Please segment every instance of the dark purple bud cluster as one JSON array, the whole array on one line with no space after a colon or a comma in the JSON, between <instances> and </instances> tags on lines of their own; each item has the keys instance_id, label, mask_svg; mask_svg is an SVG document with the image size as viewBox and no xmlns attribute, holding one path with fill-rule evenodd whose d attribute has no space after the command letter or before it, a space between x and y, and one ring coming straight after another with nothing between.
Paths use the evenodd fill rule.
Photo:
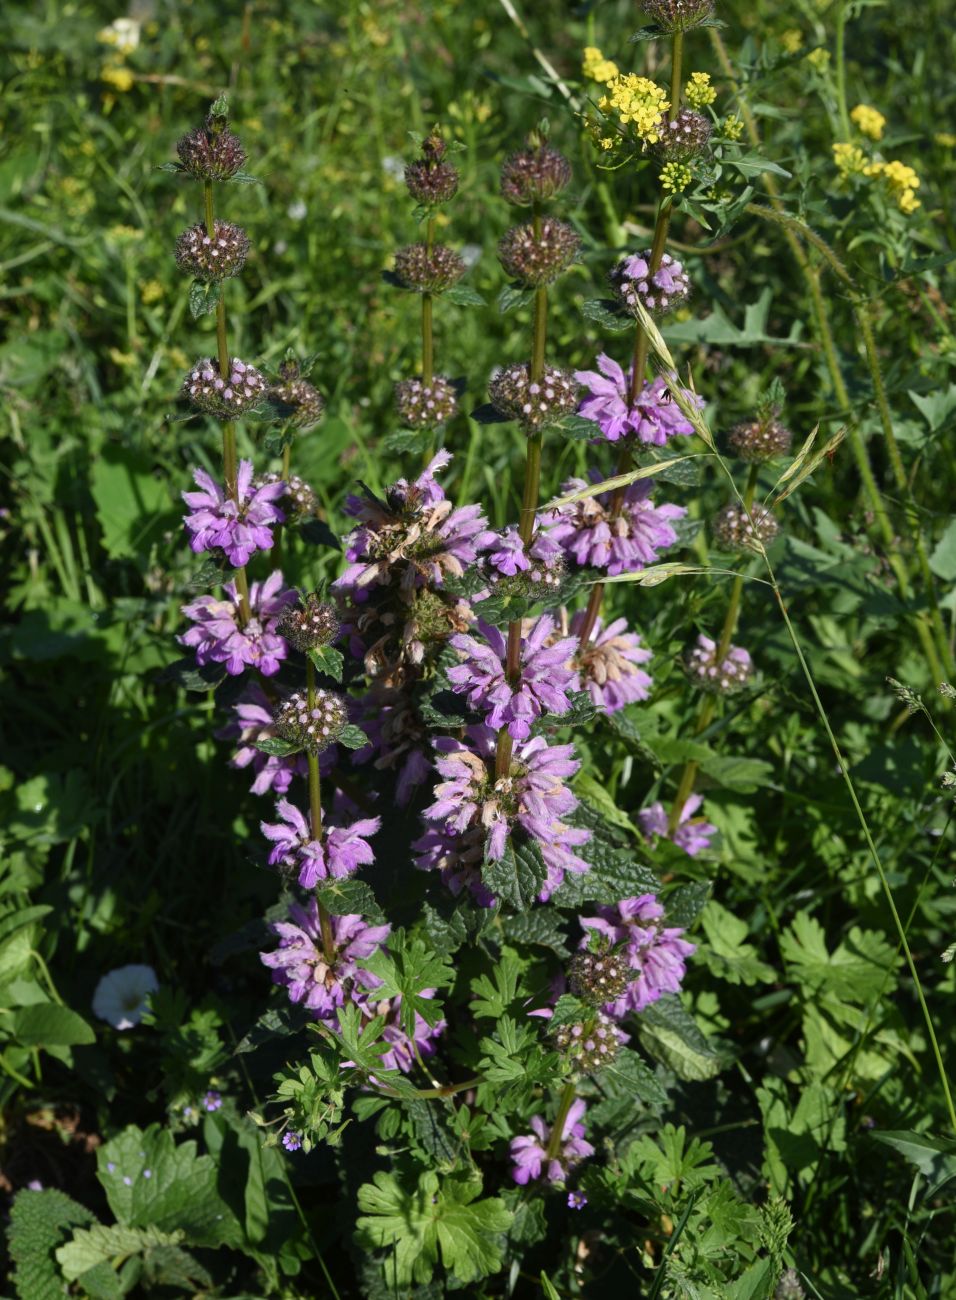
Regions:
<instances>
[{"instance_id":1,"label":"dark purple bud cluster","mask_svg":"<svg viewBox=\"0 0 956 1300\"><path fill-rule=\"evenodd\" d=\"M547 216L541 221L538 229L531 223L510 228L499 241L498 257L507 274L526 287L536 287L551 283L573 263L578 253L581 242L579 235L569 224Z\"/></svg>"},{"instance_id":2,"label":"dark purple bud cluster","mask_svg":"<svg viewBox=\"0 0 956 1300\"><path fill-rule=\"evenodd\" d=\"M204 223L199 223L185 230L177 239L175 253L177 265L186 273L203 282L221 281L239 274L244 266L250 247L249 238L241 227L217 218L214 222L214 232L211 237Z\"/></svg>"},{"instance_id":3,"label":"dark purple bud cluster","mask_svg":"<svg viewBox=\"0 0 956 1300\"><path fill-rule=\"evenodd\" d=\"M510 155L502 165L500 186L501 194L508 202L518 206L529 206L535 203L547 201L562 191L570 181L572 173L570 163L561 153L543 142L529 140L525 148Z\"/></svg>"},{"instance_id":4,"label":"dark purple bud cluster","mask_svg":"<svg viewBox=\"0 0 956 1300\"><path fill-rule=\"evenodd\" d=\"M744 551L754 549L755 542L765 546L770 544L779 533L779 525L770 511L758 506L752 508L749 513L739 505L731 503L716 514L711 522L711 533L716 543L723 549L729 551Z\"/></svg>"},{"instance_id":5,"label":"dark purple bud cluster","mask_svg":"<svg viewBox=\"0 0 956 1300\"><path fill-rule=\"evenodd\" d=\"M464 261L456 252L446 245L437 244L429 248L426 243L416 243L398 249L395 255L395 274L405 287L424 293L440 293L455 284L462 276L466 269Z\"/></svg>"},{"instance_id":6,"label":"dark purple bud cluster","mask_svg":"<svg viewBox=\"0 0 956 1300\"><path fill-rule=\"evenodd\" d=\"M444 158L448 147L436 129L424 140L422 148L422 158L406 165L404 174L406 186L413 198L423 205L429 207L444 204L453 198L459 187L459 171Z\"/></svg>"},{"instance_id":7,"label":"dark purple bud cluster","mask_svg":"<svg viewBox=\"0 0 956 1300\"><path fill-rule=\"evenodd\" d=\"M240 171L246 159L246 154L237 136L228 129L228 119L223 115L211 113L203 126L188 133L180 139L177 145L177 151L183 170L202 181L226 181Z\"/></svg>"},{"instance_id":8,"label":"dark purple bud cluster","mask_svg":"<svg viewBox=\"0 0 956 1300\"><path fill-rule=\"evenodd\" d=\"M571 958L568 968L568 979L570 991L576 996L590 1005L597 1007L616 1000L624 993L633 976L628 959L624 953L611 951L600 952L580 951Z\"/></svg>"},{"instance_id":9,"label":"dark purple bud cluster","mask_svg":"<svg viewBox=\"0 0 956 1300\"><path fill-rule=\"evenodd\" d=\"M186 377L181 391L196 409L225 420L236 419L254 407L265 395L267 386L264 376L254 367L234 358L230 361L228 373L225 377L221 376L218 361L206 358L198 362Z\"/></svg>"},{"instance_id":10,"label":"dark purple bud cluster","mask_svg":"<svg viewBox=\"0 0 956 1300\"><path fill-rule=\"evenodd\" d=\"M319 423L325 411L325 401L321 393L312 384L302 377L298 363L293 360L286 360L279 365L279 381L270 387L269 396L291 410L284 412L284 418L293 428L304 431L310 429Z\"/></svg>"},{"instance_id":11,"label":"dark purple bud cluster","mask_svg":"<svg viewBox=\"0 0 956 1300\"><path fill-rule=\"evenodd\" d=\"M560 1025L552 1035L556 1047L574 1069L584 1073L590 1073L609 1065L616 1057L619 1043L615 1023L603 1012L597 1012L589 1020Z\"/></svg>"},{"instance_id":12,"label":"dark purple bud cluster","mask_svg":"<svg viewBox=\"0 0 956 1300\"><path fill-rule=\"evenodd\" d=\"M673 120L666 120L659 125L660 137L654 146L656 153L670 161L683 161L698 155L708 147L712 132L712 125L706 116L690 108L682 108Z\"/></svg>"},{"instance_id":13,"label":"dark purple bud cluster","mask_svg":"<svg viewBox=\"0 0 956 1300\"><path fill-rule=\"evenodd\" d=\"M458 406L456 392L449 380L441 376L434 376L430 383L426 384L418 378L399 381L395 387L395 401L400 416L404 424L411 429L433 429L445 423L455 415Z\"/></svg>"},{"instance_id":14,"label":"dark purple bud cluster","mask_svg":"<svg viewBox=\"0 0 956 1300\"><path fill-rule=\"evenodd\" d=\"M531 382L529 364L515 363L499 371L489 384L489 394L492 404L501 414L518 421L526 433L535 433L558 422L576 409L578 387L571 373L552 366L546 366L541 381Z\"/></svg>"},{"instance_id":15,"label":"dark purple bud cluster","mask_svg":"<svg viewBox=\"0 0 956 1300\"><path fill-rule=\"evenodd\" d=\"M315 493L311 486L297 474L291 474L285 477L276 472L269 472L256 478L254 486L258 487L285 481L286 491L281 500L283 509L287 516L293 519L310 518L316 514L317 500Z\"/></svg>"},{"instance_id":16,"label":"dark purple bud cluster","mask_svg":"<svg viewBox=\"0 0 956 1300\"><path fill-rule=\"evenodd\" d=\"M762 463L789 453L792 440L792 433L773 416L765 419L742 423L733 428L728 436L728 446L732 454L748 463Z\"/></svg>"},{"instance_id":17,"label":"dark purple bud cluster","mask_svg":"<svg viewBox=\"0 0 956 1300\"><path fill-rule=\"evenodd\" d=\"M694 28L713 13L714 0L644 0L644 10L661 30L668 33L681 32Z\"/></svg>"},{"instance_id":18,"label":"dark purple bud cluster","mask_svg":"<svg viewBox=\"0 0 956 1300\"><path fill-rule=\"evenodd\" d=\"M344 698L333 692L316 688L311 705L305 691L294 692L281 702L275 711L273 719L276 732L280 737L313 753L319 753L334 743L348 724L348 715Z\"/></svg>"},{"instance_id":19,"label":"dark purple bud cluster","mask_svg":"<svg viewBox=\"0 0 956 1300\"><path fill-rule=\"evenodd\" d=\"M332 644L339 634L340 622L335 606L330 602L322 600L317 593L311 593L303 599L299 605L286 609L279 618L276 631L298 650L304 653L311 649Z\"/></svg>"}]
</instances>

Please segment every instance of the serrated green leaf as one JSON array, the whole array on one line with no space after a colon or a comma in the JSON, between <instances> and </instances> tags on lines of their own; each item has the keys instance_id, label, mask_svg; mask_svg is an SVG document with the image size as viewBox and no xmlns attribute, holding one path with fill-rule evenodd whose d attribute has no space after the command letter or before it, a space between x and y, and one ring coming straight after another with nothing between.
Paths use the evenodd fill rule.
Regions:
<instances>
[{"instance_id":1,"label":"serrated green leaf","mask_svg":"<svg viewBox=\"0 0 956 1300\"><path fill-rule=\"evenodd\" d=\"M90 1211L60 1191L50 1189L38 1191L21 1190L12 1202L8 1235L9 1255L15 1266L13 1278L19 1300L63 1300L65 1290L62 1276L54 1258L54 1251L69 1235L72 1228L95 1223L95 1218Z\"/></svg>"},{"instance_id":2,"label":"serrated green leaf","mask_svg":"<svg viewBox=\"0 0 956 1300\"><path fill-rule=\"evenodd\" d=\"M776 971L757 957L757 949L746 941L748 930L747 923L735 916L715 900L711 900L702 911L702 927L708 943L700 948L698 955L716 976L732 984L772 983L776 978Z\"/></svg>"},{"instance_id":3,"label":"serrated green leaf","mask_svg":"<svg viewBox=\"0 0 956 1300\"><path fill-rule=\"evenodd\" d=\"M641 1041L650 1053L674 1071L680 1079L698 1081L715 1077L722 1068L721 1058L676 995L666 995L644 1010L638 1020Z\"/></svg>"},{"instance_id":4,"label":"serrated green leaf","mask_svg":"<svg viewBox=\"0 0 956 1300\"><path fill-rule=\"evenodd\" d=\"M376 923L380 923L385 918L371 888L365 881L355 878L329 879L317 891L317 896L332 915L361 915Z\"/></svg>"},{"instance_id":5,"label":"serrated green leaf","mask_svg":"<svg viewBox=\"0 0 956 1300\"><path fill-rule=\"evenodd\" d=\"M634 328L634 321L632 317L622 311L614 300L604 299L593 299L585 301L582 307L582 313L589 319L600 325L604 329L613 332L621 332Z\"/></svg>"},{"instance_id":6,"label":"serrated green leaf","mask_svg":"<svg viewBox=\"0 0 956 1300\"><path fill-rule=\"evenodd\" d=\"M194 657L189 656L173 662L156 675L157 682L173 684L191 692L206 692L213 690L223 682L228 674L224 664L212 663L197 667Z\"/></svg>"},{"instance_id":7,"label":"serrated green leaf","mask_svg":"<svg viewBox=\"0 0 956 1300\"><path fill-rule=\"evenodd\" d=\"M337 681L342 681L345 660L343 654L330 644L310 649L308 653L309 657L317 671L331 677Z\"/></svg>"},{"instance_id":8,"label":"serrated green leaf","mask_svg":"<svg viewBox=\"0 0 956 1300\"><path fill-rule=\"evenodd\" d=\"M387 435L382 441L381 446L382 450L388 453L400 454L408 452L421 452L431 443L433 436L432 432L428 430L415 430L408 429L396 431Z\"/></svg>"},{"instance_id":9,"label":"serrated green leaf","mask_svg":"<svg viewBox=\"0 0 956 1300\"><path fill-rule=\"evenodd\" d=\"M620 1047L613 1063L603 1068L595 1078L605 1094L612 1097L625 1096L638 1099L646 1105L654 1108L666 1106L667 1095L659 1079L637 1053L625 1047Z\"/></svg>"},{"instance_id":10,"label":"serrated green leaf","mask_svg":"<svg viewBox=\"0 0 956 1300\"><path fill-rule=\"evenodd\" d=\"M109 1226L98 1224L91 1228L81 1228L76 1230L71 1241L56 1250L56 1257L67 1280L74 1281L99 1264L144 1253L157 1246L176 1246L183 1240L184 1234L180 1231L165 1233L152 1226L132 1228L117 1224Z\"/></svg>"},{"instance_id":11,"label":"serrated green leaf","mask_svg":"<svg viewBox=\"0 0 956 1300\"><path fill-rule=\"evenodd\" d=\"M336 738L336 742L352 750L364 749L369 743L368 737L362 729L352 723L343 728Z\"/></svg>"},{"instance_id":12,"label":"serrated green leaf","mask_svg":"<svg viewBox=\"0 0 956 1300\"><path fill-rule=\"evenodd\" d=\"M510 838L501 858L497 860L486 859L482 867L482 882L502 904L519 912L526 910L533 905L547 878L547 869L538 846L534 841L516 845Z\"/></svg>"},{"instance_id":13,"label":"serrated green leaf","mask_svg":"<svg viewBox=\"0 0 956 1300\"><path fill-rule=\"evenodd\" d=\"M423 990L446 987L454 982L454 971L446 956L432 953L419 937L408 939L403 930L392 932L385 946L359 964L377 976L382 983L376 987L376 999L385 1000L400 997L402 1026L412 1033L416 1011L430 1025L435 1025L443 1013L440 999L422 997Z\"/></svg>"},{"instance_id":14,"label":"serrated green leaf","mask_svg":"<svg viewBox=\"0 0 956 1300\"><path fill-rule=\"evenodd\" d=\"M482 295L466 285L458 284L446 290L443 296L444 300L460 306L470 307L486 305L486 300Z\"/></svg>"},{"instance_id":15,"label":"serrated green leaf","mask_svg":"<svg viewBox=\"0 0 956 1300\"><path fill-rule=\"evenodd\" d=\"M530 302L534 294L533 290L517 284L511 284L502 289L498 298L498 312L503 315L526 305Z\"/></svg>"},{"instance_id":16,"label":"serrated green leaf","mask_svg":"<svg viewBox=\"0 0 956 1300\"><path fill-rule=\"evenodd\" d=\"M394 1174L378 1171L371 1184L365 1184L359 1189L358 1204L363 1216L358 1220L356 1238L360 1246L370 1249L393 1248L386 1264L386 1276L398 1286L429 1281L439 1260L455 1281L467 1283L497 1271L503 1262L498 1237L509 1230L513 1218L500 1197L480 1200L481 1178L440 1178L433 1172L421 1174L413 1191L402 1186Z\"/></svg>"},{"instance_id":17,"label":"serrated green leaf","mask_svg":"<svg viewBox=\"0 0 956 1300\"><path fill-rule=\"evenodd\" d=\"M222 295L222 285L220 281L203 282L195 279L189 288L189 306L192 317L196 319L203 315L215 312Z\"/></svg>"},{"instance_id":18,"label":"serrated green leaf","mask_svg":"<svg viewBox=\"0 0 956 1300\"><path fill-rule=\"evenodd\" d=\"M168 1130L153 1125L144 1131L131 1125L97 1151L97 1176L105 1191L111 1209L119 1222L135 1228L152 1226L161 1231L172 1232L182 1228L194 1244L242 1246L243 1230L233 1211L219 1195L217 1166L209 1155L198 1155L195 1141L187 1141L177 1146Z\"/></svg>"},{"instance_id":19,"label":"serrated green leaf","mask_svg":"<svg viewBox=\"0 0 956 1300\"><path fill-rule=\"evenodd\" d=\"M277 737L262 737L254 742L254 747L260 751L272 756L285 757L297 754L303 751L304 747L300 744Z\"/></svg>"},{"instance_id":20,"label":"serrated green leaf","mask_svg":"<svg viewBox=\"0 0 956 1300\"><path fill-rule=\"evenodd\" d=\"M112 559L135 559L145 555L151 543L157 540L171 513L171 503L166 483L154 474L152 464L145 456L127 447L110 444L92 461L90 468L90 488L102 534L102 544Z\"/></svg>"}]
</instances>

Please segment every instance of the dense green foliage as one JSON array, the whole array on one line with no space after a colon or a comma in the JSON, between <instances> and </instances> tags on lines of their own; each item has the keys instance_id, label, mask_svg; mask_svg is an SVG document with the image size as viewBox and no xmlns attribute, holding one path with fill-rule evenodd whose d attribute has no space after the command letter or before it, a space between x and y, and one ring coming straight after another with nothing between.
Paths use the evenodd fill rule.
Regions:
<instances>
[{"instance_id":1,"label":"dense green foliage","mask_svg":"<svg viewBox=\"0 0 956 1300\"><path fill-rule=\"evenodd\" d=\"M400 168L435 121L460 145L461 190L439 234L474 255L461 292L435 309L442 369L465 380L461 412L444 431L455 504L479 502L495 528L517 519L525 438L513 424L475 421L494 367L528 357L528 297L510 295L494 247L514 215L498 192L499 163L543 117L575 170L563 214L583 236L582 258L551 294L549 361L588 370L601 350L626 360L632 340L602 305L613 252L649 246L658 192L650 159L597 148L587 123L601 89L581 74L585 46L667 84L666 42L627 40L647 20L635 0L467 0L146 4L138 47L125 54L98 35L116 15L100 3L8 5L0 151L0 438L4 625L0 639L0 1192L10 1205L8 1296L286 1296L605 1296L941 1300L956 1294L952 1204L956 1135L945 1070L956 1049L952 805L953 696L936 690L953 672L956 402L951 191L956 170L951 20L938 0L909 12L872 3L718 4L723 26L687 33L686 70L710 72L723 116L741 114L741 140L673 215L670 235L695 279L688 307L662 323L663 342L705 402L716 444L770 392L783 395L795 456L760 471L760 499L776 491L781 534L763 557L728 557L702 527L747 474L697 441L658 481L690 512L658 584L611 584L606 597L653 649L651 699L607 720L584 705L565 724L584 766L573 784L593 837L587 886L574 877L556 907L533 907L541 861L516 844L495 877L503 912L440 905L398 846L416 836L421 803L388 808L373 870L325 895L331 913L385 914L396 929L368 966L410 1012L439 1017L421 990L438 989L450 1027L443 1079L475 1079L459 1093L377 1068L373 1036L346 1012L337 1033L320 1034L272 988L257 955L282 907L257 826L269 814L217 735L233 682L211 692L176 668L182 605L212 582L183 541L180 495L195 465L220 472L215 425L172 415L186 368L215 349L215 316L195 314L171 253L176 235L200 214L188 183L158 168L224 89L258 184L228 186L228 214L253 241L245 276L226 284L233 352L266 365L308 354L328 407L323 423L294 442L294 468L316 489L323 525L288 537L281 560L290 584L311 588L340 574L345 495L419 473L422 440L400 435L391 389L419 368L419 299L382 278L396 247L419 236ZM568 917L652 889L697 945L682 993L648 1007L613 1069L580 1081L597 1155L577 1175L588 1205L514 1187L506 1153L562 1067L528 1010L581 938ZM680 660L696 633L720 629L736 569L746 572L738 634L759 670L703 727ZM881 154L917 170L919 208L902 212L890 182L834 163L845 110L862 102L887 116ZM698 858L639 834L638 810L673 793L689 761L720 837ZM160 985L144 1024L126 1033L93 1018L90 1001L102 975L131 962L154 966ZM614 472L569 423L545 448L542 501L590 464ZM240 424L240 452L275 470L282 452L265 424ZM272 1132L278 1120L307 1135L306 1150L287 1155ZM860 478L860 455L871 462L886 526ZM439 691L430 722L453 726ZM790 1268L804 1290L777 1290Z\"/></svg>"}]
</instances>

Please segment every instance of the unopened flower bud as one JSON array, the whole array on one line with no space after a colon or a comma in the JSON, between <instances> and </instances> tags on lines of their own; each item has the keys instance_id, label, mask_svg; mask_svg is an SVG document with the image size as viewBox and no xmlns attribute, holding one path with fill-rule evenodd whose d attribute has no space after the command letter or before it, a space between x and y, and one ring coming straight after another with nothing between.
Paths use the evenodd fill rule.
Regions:
<instances>
[{"instance_id":1,"label":"unopened flower bud","mask_svg":"<svg viewBox=\"0 0 956 1300\"><path fill-rule=\"evenodd\" d=\"M348 715L344 699L336 693L321 689L315 689L313 702L310 707L307 693L302 691L295 692L282 701L276 710L273 719L276 732L280 737L313 753L319 753L335 742L348 723Z\"/></svg>"},{"instance_id":2,"label":"unopened flower bud","mask_svg":"<svg viewBox=\"0 0 956 1300\"><path fill-rule=\"evenodd\" d=\"M612 951L597 953L584 950L577 953L571 958L568 969L568 980L571 993L592 1006L598 1007L606 1003L614 1001L625 992L632 975L628 960L624 954Z\"/></svg>"},{"instance_id":3,"label":"unopened flower bud","mask_svg":"<svg viewBox=\"0 0 956 1300\"><path fill-rule=\"evenodd\" d=\"M246 159L246 154L237 136L229 131L227 119L223 116L209 114L203 127L195 129L181 138L177 145L177 152L184 170L198 179L205 181L219 181L228 179L239 171Z\"/></svg>"},{"instance_id":4,"label":"unopened flower bud","mask_svg":"<svg viewBox=\"0 0 956 1300\"><path fill-rule=\"evenodd\" d=\"M577 387L572 373L547 365L541 380L532 382L530 378L530 367L523 363L515 363L503 369L493 378L489 387L489 396L494 407L504 415L518 421L526 433L535 433L557 422L574 411L577 403Z\"/></svg>"},{"instance_id":5,"label":"unopened flower bud","mask_svg":"<svg viewBox=\"0 0 956 1300\"><path fill-rule=\"evenodd\" d=\"M430 206L442 204L454 197L459 185L459 172L453 165L443 160L448 147L436 129L424 140L422 148L423 157L407 165L404 173L406 185L413 198L423 205Z\"/></svg>"},{"instance_id":6,"label":"unopened flower bud","mask_svg":"<svg viewBox=\"0 0 956 1300\"><path fill-rule=\"evenodd\" d=\"M680 161L696 156L707 148L712 134L711 122L702 114L690 108L683 108L673 120L664 120L658 127L659 137L654 146L655 151L667 160Z\"/></svg>"},{"instance_id":7,"label":"unopened flower bud","mask_svg":"<svg viewBox=\"0 0 956 1300\"><path fill-rule=\"evenodd\" d=\"M325 410L325 400L317 388L301 376L299 365L293 360L286 360L279 365L279 381L269 388L269 397L285 408L282 418L294 428L305 431L312 428L320 422Z\"/></svg>"},{"instance_id":8,"label":"unopened flower bud","mask_svg":"<svg viewBox=\"0 0 956 1300\"><path fill-rule=\"evenodd\" d=\"M197 409L225 420L238 418L253 407L265 396L266 380L258 370L236 358L230 360L228 373L224 378L220 373L218 361L206 358L197 363L187 376L181 392Z\"/></svg>"},{"instance_id":9,"label":"unopened flower bud","mask_svg":"<svg viewBox=\"0 0 956 1300\"><path fill-rule=\"evenodd\" d=\"M466 270L465 263L459 255L446 245L436 243L430 250L426 243L417 243L398 249L395 255L395 274L405 287L424 293L441 293L459 280Z\"/></svg>"},{"instance_id":10,"label":"unopened flower bud","mask_svg":"<svg viewBox=\"0 0 956 1300\"><path fill-rule=\"evenodd\" d=\"M625 256L610 273L609 280L615 295L628 313L637 316L636 306L639 302L651 314L661 314L676 309L689 297L691 282L681 263L665 252L662 256L658 268L652 274L650 268L651 250L644 253Z\"/></svg>"},{"instance_id":11,"label":"unopened flower bud","mask_svg":"<svg viewBox=\"0 0 956 1300\"><path fill-rule=\"evenodd\" d=\"M720 694L730 694L742 688L753 674L753 662L748 652L741 647L730 645L724 657L718 657L719 648L716 641L700 633L696 644L687 658L686 669L689 677L701 688L707 691Z\"/></svg>"},{"instance_id":12,"label":"unopened flower bud","mask_svg":"<svg viewBox=\"0 0 956 1300\"><path fill-rule=\"evenodd\" d=\"M529 206L536 202L547 201L564 189L571 179L571 166L567 159L558 151L544 143L529 142L527 146L509 156L502 166L500 188L502 196L509 202L518 206Z\"/></svg>"},{"instance_id":13,"label":"unopened flower bud","mask_svg":"<svg viewBox=\"0 0 956 1300\"><path fill-rule=\"evenodd\" d=\"M205 224L199 223L189 228L180 235L176 243L175 256L178 267L202 282L219 281L236 275L243 269L250 247L249 238L239 226L217 219L214 223L214 234L210 237Z\"/></svg>"},{"instance_id":14,"label":"unopened flower bud","mask_svg":"<svg viewBox=\"0 0 956 1300\"><path fill-rule=\"evenodd\" d=\"M780 1277L774 1292L773 1300L806 1300L806 1293L800 1281L799 1276L794 1268L787 1268Z\"/></svg>"},{"instance_id":15,"label":"unopened flower bud","mask_svg":"<svg viewBox=\"0 0 956 1300\"><path fill-rule=\"evenodd\" d=\"M731 452L738 457L748 463L763 463L788 453L792 442L792 433L774 417L743 423L733 428L728 436L728 445Z\"/></svg>"},{"instance_id":16,"label":"unopened flower bud","mask_svg":"<svg viewBox=\"0 0 956 1300\"><path fill-rule=\"evenodd\" d=\"M711 523L711 533L716 543L723 549L729 551L753 550L755 541L764 546L768 545L778 536L779 526L770 510L755 505L749 513L737 504L729 504L715 515Z\"/></svg>"},{"instance_id":17,"label":"unopened flower bud","mask_svg":"<svg viewBox=\"0 0 956 1300\"><path fill-rule=\"evenodd\" d=\"M395 386L395 401L400 416L404 424L411 429L433 429L451 419L457 411L457 397L453 385L443 376L435 376L427 386L420 378L401 380Z\"/></svg>"},{"instance_id":18,"label":"unopened flower bud","mask_svg":"<svg viewBox=\"0 0 956 1300\"><path fill-rule=\"evenodd\" d=\"M612 1063L617 1054L619 1042L615 1023L603 1012L598 1012L586 1021L563 1024L555 1030L552 1037L557 1049L575 1069L588 1074Z\"/></svg>"},{"instance_id":19,"label":"unopened flower bud","mask_svg":"<svg viewBox=\"0 0 956 1300\"><path fill-rule=\"evenodd\" d=\"M340 628L339 618L334 605L321 599L315 592L305 597L301 604L284 610L277 621L276 630L281 636L298 650L304 653L311 649L329 645L337 638Z\"/></svg>"},{"instance_id":20,"label":"unopened flower bud","mask_svg":"<svg viewBox=\"0 0 956 1300\"><path fill-rule=\"evenodd\" d=\"M714 0L644 0L644 10L661 30L667 33L682 32L697 26L713 12Z\"/></svg>"},{"instance_id":21,"label":"unopened flower bud","mask_svg":"<svg viewBox=\"0 0 956 1300\"><path fill-rule=\"evenodd\" d=\"M571 226L554 218L544 218L540 224L540 231L536 232L534 225L530 223L509 229L498 243L498 257L507 274L525 286L536 287L551 283L575 261L581 242L580 238Z\"/></svg>"}]
</instances>

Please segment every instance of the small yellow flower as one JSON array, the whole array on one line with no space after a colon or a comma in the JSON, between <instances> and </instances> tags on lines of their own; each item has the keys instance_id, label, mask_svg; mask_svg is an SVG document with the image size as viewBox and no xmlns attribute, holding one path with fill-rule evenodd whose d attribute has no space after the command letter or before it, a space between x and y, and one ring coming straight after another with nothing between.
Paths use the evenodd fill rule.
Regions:
<instances>
[{"instance_id":1,"label":"small yellow flower","mask_svg":"<svg viewBox=\"0 0 956 1300\"><path fill-rule=\"evenodd\" d=\"M141 288L140 295L144 304L149 305L164 297L165 289L161 281L154 279L144 283Z\"/></svg>"},{"instance_id":2,"label":"small yellow flower","mask_svg":"<svg viewBox=\"0 0 956 1300\"><path fill-rule=\"evenodd\" d=\"M723 121L722 126L722 132L725 137L732 141L736 141L740 139L744 128L744 123L736 114L727 116Z\"/></svg>"},{"instance_id":3,"label":"small yellow flower","mask_svg":"<svg viewBox=\"0 0 956 1300\"><path fill-rule=\"evenodd\" d=\"M891 194L895 199L901 212L908 215L915 211L921 205L914 193L921 183L919 176L912 168L897 159L886 163L876 163L868 170L867 175L879 175L888 184Z\"/></svg>"},{"instance_id":4,"label":"small yellow flower","mask_svg":"<svg viewBox=\"0 0 956 1300\"><path fill-rule=\"evenodd\" d=\"M850 118L864 135L874 140L881 140L887 120L877 109L859 103L850 113Z\"/></svg>"},{"instance_id":5,"label":"small yellow flower","mask_svg":"<svg viewBox=\"0 0 956 1300\"><path fill-rule=\"evenodd\" d=\"M108 65L102 68L100 76L101 80L110 85L121 93L129 92L135 81L133 73L126 66Z\"/></svg>"},{"instance_id":6,"label":"small yellow flower","mask_svg":"<svg viewBox=\"0 0 956 1300\"><path fill-rule=\"evenodd\" d=\"M946 132L935 133L934 139L937 144L944 148L952 148L956 147L956 135Z\"/></svg>"},{"instance_id":7,"label":"small yellow flower","mask_svg":"<svg viewBox=\"0 0 956 1300\"><path fill-rule=\"evenodd\" d=\"M826 49L822 47L818 47L806 55L806 60L813 68L819 72L823 72L829 65L830 61L830 52Z\"/></svg>"},{"instance_id":8,"label":"small yellow flower","mask_svg":"<svg viewBox=\"0 0 956 1300\"><path fill-rule=\"evenodd\" d=\"M676 193L685 190L692 180L692 173L689 167L680 162L672 161L664 166L658 176L663 190Z\"/></svg>"},{"instance_id":9,"label":"small yellow flower","mask_svg":"<svg viewBox=\"0 0 956 1300\"><path fill-rule=\"evenodd\" d=\"M595 47L585 47L582 68L583 77L602 83L607 83L619 76L619 69L613 61L605 59L600 50Z\"/></svg>"},{"instance_id":10,"label":"small yellow flower","mask_svg":"<svg viewBox=\"0 0 956 1300\"><path fill-rule=\"evenodd\" d=\"M655 143L659 138L658 129L669 107L664 90L647 78L631 74L615 77L608 85L608 93L599 102L599 108L608 115L615 111L622 125L633 125L636 134L648 143Z\"/></svg>"},{"instance_id":11,"label":"small yellow flower","mask_svg":"<svg viewBox=\"0 0 956 1300\"><path fill-rule=\"evenodd\" d=\"M784 49L788 54L795 54L803 47L803 37L801 32L797 29L788 29L781 34L780 39Z\"/></svg>"},{"instance_id":12,"label":"small yellow flower","mask_svg":"<svg viewBox=\"0 0 956 1300\"><path fill-rule=\"evenodd\" d=\"M617 145L618 141L616 137L601 137L599 141L600 146L603 150L608 151L612 149Z\"/></svg>"},{"instance_id":13,"label":"small yellow flower","mask_svg":"<svg viewBox=\"0 0 956 1300\"><path fill-rule=\"evenodd\" d=\"M702 72L693 72L685 91L685 97L692 108L699 109L713 103L716 99L716 90L710 85L710 74Z\"/></svg>"},{"instance_id":14,"label":"small yellow flower","mask_svg":"<svg viewBox=\"0 0 956 1300\"><path fill-rule=\"evenodd\" d=\"M835 165L843 178L852 175L868 175L873 174L867 169L873 164L868 164L867 157L860 147L849 143L839 142L832 145Z\"/></svg>"}]
</instances>

